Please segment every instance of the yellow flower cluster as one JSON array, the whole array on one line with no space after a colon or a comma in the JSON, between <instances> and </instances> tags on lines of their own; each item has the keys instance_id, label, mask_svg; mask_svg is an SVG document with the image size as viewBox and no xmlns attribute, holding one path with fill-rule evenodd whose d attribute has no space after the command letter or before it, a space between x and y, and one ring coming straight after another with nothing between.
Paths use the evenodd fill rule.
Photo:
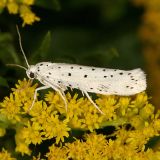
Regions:
<instances>
[{"instance_id":1,"label":"yellow flower cluster","mask_svg":"<svg viewBox=\"0 0 160 160\"><path fill-rule=\"evenodd\" d=\"M153 98L152 100L156 107L160 106L159 95L160 97L160 89L159 91L160 85L160 80L159 82L160 76L160 68L159 64L160 54L160 46L159 48L160 40L160 20L159 22L160 16L160 1L158 0L133 0L135 4L136 4L139 6L143 6L144 8L144 13L142 19L142 24L140 27L140 32L139 30L140 37L142 41L143 45L143 51L146 63L146 67L148 71L148 75L149 89Z\"/></svg>"},{"instance_id":2,"label":"yellow flower cluster","mask_svg":"<svg viewBox=\"0 0 160 160\"><path fill-rule=\"evenodd\" d=\"M27 24L28 25L32 25L35 21L39 21L41 19L35 15L31 10L31 7L29 6L33 5L35 0L0 0L0 10L1 12L4 8L8 8L7 9L10 14L19 14L20 16L23 20L23 26Z\"/></svg>"},{"instance_id":3,"label":"yellow flower cluster","mask_svg":"<svg viewBox=\"0 0 160 160\"><path fill-rule=\"evenodd\" d=\"M99 98L95 100L97 104L106 115L103 115L92 105L88 99L83 97L79 98L77 93L72 97L70 93L66 93L66 97L68 105L68 111L65 110L64 103L59 94L53 91L48 92L43 100L37 100L29 113L28 110L32 103L35 89L37 84L32 85L31 81L25 79L21 81L19 80L9 97L5 97L4 100L0 104L0 122L4 124L0 128L1 138L5 135L7 127L12 126L16 132L15 136L16 146L15 151L20 152L23 157L24 154L31 155L32 151L29 147L30 143L36 145L41 143L46 140L55 139L55 143L48 149L50 150L45 156L50 160L58 159L65 160L69 159L78 160L84 159L88 160L109 159L143 160L138 157L144 158L144 160L148 158L157 160L160 155L160 151L154 151L151 149L146 149L145 146L150 138L159 135L160 127L159 113L154 114L154 106L149 103L146 93L140 93L134 96L130 97L109 96L99 95ZM88 130L93 133L85 135L85 138L81 140L75 138L74 142L66 143L66 139L70 138L73 129L86 131ZM94 130L108 126L114 126L115 129L112 134L105 136L101 134L96 134ZM33 156L33 160L40 159L40 154L37 158ZM131 127L127 129L127 124ZM129 159L126 157L132 157Z\"/></svg>"},{"instance_id":4,"label":"yellow flower cluster","mask_svg":"<svg viewBox=\"0 0 160 160\"><path fill-rule=\"evenodd\" d=\"M82 141L78 140L73 141L75 142L70 143L66 143L65 146L61 147L57 147L53 144L49 149L51 151L47 153L46 156L48 160L52 160L56 159L65 160L69 159L78 160L101 160L99 159L106 160L160 160L160 151L153 151L152 149L148 149L144 150L143 146L144 144L140 147L136 145L133 144L137 143L134 141L139 141L141 140L136 140L136 135L130 137L130 131L126 131L122 129L120 129L115 140L111 140L113 139L111 138L107 140L105 135L100 134L98 135L94 133L88 134L86 135Z\"/></svg>"},{"instance_id":5,"label":"yellow flower cluster","mask_svg":"<svg viewBox=\"0 0 160 160\"><path fill-rule=\"evenodd\" d=\"M16 160L16 159L11 157L10 153L9 153L5 150L3 149L0 153L0 159L3 160Z\"/></svg>"}]
</instances>

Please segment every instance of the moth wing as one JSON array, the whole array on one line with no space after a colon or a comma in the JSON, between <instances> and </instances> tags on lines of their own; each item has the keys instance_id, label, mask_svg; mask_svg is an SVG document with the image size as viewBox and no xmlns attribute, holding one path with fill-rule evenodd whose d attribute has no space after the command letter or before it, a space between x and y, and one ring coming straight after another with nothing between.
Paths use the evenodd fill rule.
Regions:
<instances>
[{"instance_id":1,"label":"moth wing","mask_svg":"<svg viewBox=\"0 0 160 160\"><path fill-rule=\"evenodd\" d=\"M65 90L67 89L67 86L72 88L76 88L90 92L104 94L109 95L113 94L120 95L131 95L144 91L146 88L146 78L144 72L140 69L136 69L127 71L114 69L99 68L95 67L90 67L78 65L71 64L57 63L50 63L45 69L45 73L43 68L41 75L51 83L57 84L57 85L61 87Z\"/></svg>"},{"instance_id":2,"label":"moth wing","mask_svg":"<svg viewBox=\"0 0 160 160\"><path fill-rule=\"evenodd\" d=\"M105 78L98 78L94 81L90 81L85 87L88 92L93 92L101 94L112 95L110 94L119 95L133 95L140 92L144 91L146 88L146 77L144 73L141 69L134 69L136 70L126 71L119 70L116 72L112 73L112 77L111 75Z\"/></svg>"}]
</instances>

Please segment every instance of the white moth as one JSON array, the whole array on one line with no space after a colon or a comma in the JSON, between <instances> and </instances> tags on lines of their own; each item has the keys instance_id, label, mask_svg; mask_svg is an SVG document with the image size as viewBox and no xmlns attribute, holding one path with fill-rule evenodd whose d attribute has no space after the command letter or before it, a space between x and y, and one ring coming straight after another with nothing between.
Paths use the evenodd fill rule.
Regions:
<instances>
[{"instance_id":1,"label":"white moth","mask_svg":"<svg viewBox=\"0 0 160 160\"><path fill-rule=\"evenodd\" d=\"M44 85L36 89L34 94L34 98L31 107L28 109L31 110L34 104L36 99L37 91L49 88L52 88L59 93L64 102L67 111L67 103L64 91L67 90L67 87L76 88L82 91L82 92L98 110L100 113L104 114L99 108L93 101L89 95L88 92L96 93L106 95L118 95L127 96L136 94L145 90L146 88L146 77L144 73L140 68L136 69L127 71L123 70L92 67L72 64L59 63L43 62L38 63L35 65L29 65L21 44L21 39L20 34L18 29L20 47L22 52L28 68L21 66L20 67L24 68L29 79L36 79L40 81Z\"/></svg>"}]
</instances>

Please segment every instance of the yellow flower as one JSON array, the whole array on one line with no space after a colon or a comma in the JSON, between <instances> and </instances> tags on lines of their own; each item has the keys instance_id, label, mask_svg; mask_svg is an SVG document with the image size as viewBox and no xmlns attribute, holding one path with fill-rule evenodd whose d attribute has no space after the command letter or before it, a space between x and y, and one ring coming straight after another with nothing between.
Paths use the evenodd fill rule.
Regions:
<instances>
[{"instance_id":1,"label":"yellow flower","mask_svg":"<svg viewBox=\"0 0 160 160\"><path fill-rule=\"evenodd\" d=\"M160 120L159 119L155 119L153 122L153 127L158 131L160 131Z\"/></svg>"},{"instance_id":2,"label":"yellow flower","mask_svg":"<svg viewBox=\"0 0 160 160\"><path fill-rule=\"evenodd\" d=\"M137 94L134 101L132 101L130 107L133 107L136 108L134 107L141 108L148 102L147 100L148 98L146 93L144 92Z\"/></svg>"},{"instance_id":3,"label":"yellow flower","mask_svg":"<svg viewBox=\"0 0 160 160\"><path fill-rule=\"evenodd\" d=\"M0 105L0 113L5 115L9 120L12 120L16 122L16 121L20 121L21 120L20 111L21 102L19 98L11 93L9 98L7 97L6 96L4 100Z\"/></svg>"},{"instance_id":4,"label":"yellow flower","mask_svg":"<svg viewBox=\"0 0 160 160\"><path fill-rule=\"evenodd\" d=\"M7 4L7 8L10 14L17 14L18 13L18 9L19 7L17 3L13 1L14 2L8 2Z\"/></svg>"},{"instance_id":5,"label":"yellow flower","mask_svg":"<svg viewBox=\"0 0 160 160\"><path fill-rule=\"evenodd\" d=\"M98 105L98 106L102 106L102 110L105 114L103 118L105 117L105 120L109 120L113 118L115 118L116 114L115 116L115 110L118 108L116 104L118 99L117 98L116 96L110 96L100 95L100 98L97 99L96 102Z\"/></svg>"},{"instance_id":6,"label":"yellow flower","mask_svg":"<svg viewBox=\"0 0 160 160\"><path fill-rule=\"evenodd\" d=\"M1 11L6 7L9 13L12 14L19 14L20 16L23 20L23 26L27 24L28 25L32 25L35 21L39 21L41 19L35 15L36 14L31 11L31 5L33 5L35 1L36 0L0 0L0 11Z\"/></svg>"},{"instance_id":7,"label":"yellow flower","mask_svg":"<svg viewBox=\"0 0 160 160\"><path fill-rule=\"evenodd\" d=\"M7 0L1 0L0 3L0 9L3 9L6 5Z\"/></svg>"},{"instance_id":8,"label":"yellow flower","mask_svg":"<svg viewBox=\"0 0 160 160\"><path fill-rule=\"evenodd\" d=\"M46 155L46 156L48 159L49 160L57 160L55 159L60 160L67 160L67 150L65 148L57 147L54 145L53 145L49 147L49 151Z\"/></svg>"},{"instance_id":9,"label":"yellow flower","mask_svg":"<svg viewBox=\"0 0 160 160\"><path fill-rule=\"evenodd\" d=\"M119 103L116 105L119 106L121 114L122 114L123 117L126 113L127 108L129 107L130 99L129 97L122 97L119 99Z\"/></svg>"},{"instance_id":10,"label":"yellow flower","mask_svg":"<svg viewBox=\"0 0 160 160\"><path fill-rule=\"evenodd\" d=\"M33 5L35 0L23 0L22 2L27 5Z\"/></svg>"},{"instance_id":11,"label":"yellow flower","mask_svg":"<svg viewBox=\"0 0 160 160\"><path fill-rule=\"evenodd\" d=\"M24 139L26 144L32 144L30 143L36 144L40 144L42 142L43 138L42 136L44 135L41 133L41 129L42 129L39 124L35 122L35 123L32 124L32 126L29 122L27 126L27 127L22 128L21 133L22 138Z\"/></svg>"},{"instance_id":12,"label":"yellow flower","mask_svg":"<svg viewBox=\"0 0 160 160\"><path fill-rule=\"evenodd\" d=\"M152 104L148 104L146 105L141 109L139 113L140 115L143 119L147 119L153 115L155 107L154 109L154 106Z\"/></svg>"},{"instance_id":13,"label":"yellow flower","mask_svg":"<svg viewBox=\"0 0 160 160\"><path fill-rule=\"evenodd\" d=\"M0 159L3 160L16 160L16 159L11 157L11 154L7 152L7 151L3 149L0 153Z\"/></svg>"},{"instance_id":14,"label":"yellow flower","mask_svg":"<svg viewBox=\"0 0 160 160\"><path fill-rule=\"evenodd\" d=\"M71 159L75 159L79 160L84 159L84 158L86 155L86 144L80 141L81 140L76 140L76 141L71 143L67 143L66 146L68 153L68 158Z\"/></svg>"},{"instance_id":15,"label":"yellow flower","mask_svg":"<svg viewBox=\"0 0 160 160\"><path fill-rule=\"evenodd\" d=\"M16 152L20 152L22 155L23 157L24 154L31 155L31 150L30 150L28 145L23 142L22 143L18 143L16 146L15 150Z\"/></svg>"},{"instance_id":16,"label":"yellow flower","mask_svg":"<svg viewBox=\"0 0 160 160\"><path fill-rule=\"evenodd\" d=\"M101 134L97 135L96 133L91 133L93 134L89 134L85 136L86 142L85 141L86 145L86 156L85 154L86 159L95 159L97 160L102 158L102 159L107 156L107 154L104 147L107 143L107 140L104 138L106 138L105 136Z\"/></svg>"},{"instance_id":17,"label":"yellow flower","mask_svg":"<svg viewBox=\"0 0 160 160\"><path fill-rule=\"evenodd\" d=\"M62 99L58 93L53 91L51 93L49 90L49 93L45 95L45 101L47 101L53 108L54 106L54 109L59 111L61 114L66 113L65 106L64 108L64 103Z\"/></svg>"},{"instance_id":18,"label":"yellow flower","mask_svg":"<svg viewBox=\"0 0 160 160\"><path fill-rule=\"evenodd\" d=\"M137 129L143 128L145 126L145 122L143 118L142 117L138 115L133 115L135 116L130 117L129 122L130 120L130 125L131 123L132 127L135 127Z\"/></svg>"},{"instance_id":19,"label":"yellow flower","mask_svg":"<svg viewBox=\"0 0 160 160\"><path fill-rule=\"evenodd\" d=\"M17 85L16 83L16 88L12 88L13 94L20 99L23 104L28 103L32 103L33 99L34 92L36 87L37 87L38 84L34 84L33 86L30 80L28 82L25 78L23 81L21 81L19 80ZM28 108L31 106L28 106L27 111L28 109Z\"/></svg>"},{"instance_id":20,"label":"yellow flower","mask_svg":"<svg viewBox=\"0 0 160 160\"><path fill-rule=\"evenodd\" d=\"M41 19L35 15L31 10L30 7L29 7L26 5L21 5L19 9L20 10L19 13L20 11L20 16L23 20L23 27L25 24L32 25L35 21L39 21Z\"/></svg>"},{"instance_id":21,"label":"yellow flower","mask_svg":"<svg viewBox=\"0 0 160 160\"><path fill-rule=\"evenodd\" d=\"M45 123L44 122L42 126L43 130L43 133L47 139L52 139L50 138L56 137L56 142L58 145L59 141L65 142L64 141L64 137L68 137L69 135L68 131L71 129L67 126L68 121L67 119L62 121L59 120L59 116L58 115L50 114L48 117L46 122Z\"/></svg>"},{"instance_id":22,"label":"yellow flower","mask_svg":"<svg viewBox=\"0 0 160 160\"><path fill-rule=\"evenodd\" d=\"M6 129L4 128L0 128L0 137L3 137L6 133Z\"/></svg>"},{"instance_id":23,"label":"yellow flower","mask_svg":"<svg viewBox=\"0 0 160 160\"><path fill-rule=\"evenodd\" d=\"M30 155L31 154L31 150L29 149L29 145L25 143L25 139L23 135L22 136L23 132L23 127L22 126L17 128L16 129L15 141L16 143L16 149L15 147L16 152L20 152L22 156L25 154Z\"/></svg>"},{"instance_id":24,"label":"yellow flower","mask_svg":"<svg viewBox=\"0 0 160 160\"><path fill-rule=\"evenodd\" d=\"M21 81L22 80L18 80L18 84L15 85L16 88L12 88L12 91L17 92L19 93L17 94L20 94L24 91L28 92L25 94L27 95L23 95L25 96L30 94L35 92L34 91L38 84L34 84L33 86L31 80L26 80L26 78L25 78Z\"/></svg>"},{"instance_id":25,"label":"yellow flower","mask_svg":"<svg viewBox=\"0 0 160 160\"><path fill-rule=\"evenodd\" d=\"M86 160L95 159L95 160L102 159L107 159L107 152L105 151L105 147L107 144L107 142L104 135L97 135L96 133L92 133L85 136L85 142L77 140L75 142L71 143L67 143L64 148L66 148L68 152L68 158L75 159L88 159Z\"/></svg>"}]
</instances>

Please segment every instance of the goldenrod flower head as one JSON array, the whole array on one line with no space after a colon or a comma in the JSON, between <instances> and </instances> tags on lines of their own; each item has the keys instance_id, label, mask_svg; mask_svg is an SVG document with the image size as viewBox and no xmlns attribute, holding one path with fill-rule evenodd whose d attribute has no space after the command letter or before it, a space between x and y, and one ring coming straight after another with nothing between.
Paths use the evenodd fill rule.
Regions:
<instances>
[{"instance_id":1,"label":"goldenrod flower head","mask_svg":"<svg viewBox=\"0 0 160 160\"><path fill-rule=\"evenodd\" d=\"M19 10L20 14L20 16L23 20L24 22L23 23L23 27L25 24L32 25L35 21L39 21L41 19L35 15L30 9L31 8L26 5L21 5L20 8L20 12Z\"/></svg>"},{"instance_id":2,"label":"goldenrod flower head","mask_svg":"<svg viewBox=\"0 0 160 160\"><path fill-rule=\"evenodd\" d=\"M35 15L36 14L31 11L31 6L34 5L35 0L0 0L0 10L4 9L6 7L9 13L12 14L20 14L20 16L23 20L23 26L27 24L28 25L32 25L35 21L39 21L41 19Z\"/></svg>"},{"instance_id":3,"label":"goldenrod flower head","mask_svg":"<svg viewBox=\"0 0 160 160\"><path fill-rule=\"evenodd\" d=\"M17 3L13 1L14 2L8 2L7 4L7 8L10 14L17 14L18 13L18 9L19 7Z\"/></svg>"},{"instance_id":4,"label":"goldenrod flower head","mask_svg":"<svg viewBox=\"0 0 160 160\"><path fill-rule=\"evenodd\" d=\"M12 158L10 153L8 153L4 148L0 153L0 159L3 160L16 160L16 158Z\"/></svg>"},{"instance_id":5,"label":"goldenrod flower head","mask_svg":"<svg viewBox=\"0 0 160 160\"><path fill-rule=\"evenodd\" d=\"M1 0L0 3L0 9L3 9L6 5L7 0Z\"/></svg>"},{"instance_id":6,"label":"goldenrod flower head","mask_svg":"<svg viewBox=\"0 0 160 160\"><path fill-rule=\"evenodd\" d=\"M23 3L27 5L33 5L35 0L23 0Z\"/></svg>"},{"instance_id":7,"label":"goldenrod flower head","mask_svg":"<svg viewBox=\"0 0 160 160\"><path fill-rule=\"evenodd\" d=\"M132 101L130 106L133 107L141 108L147 103L148 97L146 93L144 92L137 94L135 99Z\"/></svg>"},{"instance_id":8,"label":"goldenrod flower head","mask_svg":"<svg viewBox=\"0 0 160 160\"><path fill-rule=\"evenodd\" d=\"M31 143L35 144L39 144L43 141L42 140L43 133L41 132L42 128L39 124L35 122L35 123L32 124L28 123L28 125L26 127L22 128L21 133L22 138L24 139L26 144L31 144Z\"/></svg>"},{"instance_id":9,"label":"goldenrod flower head","mask_svg":"<svg viewBox=\"0 0 160 160\"><path fill-rule=\"evenodd\" d=\"M10 97L5 97L4 101L0 104L0 112L4 115L10 120L12 120L16 122L21 120L21 117L19 113L20 113L20 109L21 103L20 99L15 95L14 96L11 92Z\"/></svg>"},{"instance_id":10,"label":"goldenrod flower head","mask_svg":"<svg viewBox=\"0 0 160 160\"><path fill-rule=\"evenodd\" d=\"M86 155L86 144L80 141L81 140L76 140L75 142L69 143L66 144L66 148L64 149L68 150L68 158L76 159L76 158L80 160L80 159L84 159L84 158Z\"/></svg>"},{"instance_id":11,"label":"goldenrod flower head","mask_svg":"<svg viewBox=\"0 0 160 160\"><path fill-rule=\"evenodd\" d=\"M54 159L61 160L66 160L67 158L67 150L66 149L61 147L57 147L54 145L53 145L49 147L49 151L46 155L46 156L48 159L49 160L56 160Z\"/></svg>"},{"instance_id":12,"label":"goldenrod flower head","mask_svg":"<svg viewBox=\"0 0 160 160\"><path fill-rule=\"evenodd\" d=\"M27 155L31 155L31 150L30 150L28 145L26 143L22 142L17 144L16 145L15 151L21 153L22 156L26 154Z\"/></svg>"},{"instance_id":13,"label":"goldenrod flower head","mask_svg":"<svg viewBox=\"0 0 160 160\"><path fill-rule=\"evenodd\" d=\"M6 129L4 128L0 128L0 137L3 137L6 133Z\"/></svg>"},{"instance_id":14,"label":"goldenrod flower head","mask_svg":"<svg viewBox=\"0 0 160 160\"><path fill-rule=\"evenodd\" d=\"M141 116L137 115L133 116L130 118L130 122L133 128L134 127L137 129L141 128L145 126L145 121Z\"/></svg>"},{"instance_id":15,"label":"goldenrod flower head","mask_svg":"<svg viewBox=\"0 0 160 160\"><path fill-rule=\"evenodd\" d=\"M145 119L149 119L149 117L151 117L153 115L154 111L154 106L151 104L146 104L140 111L139 113L142 118Z\"/></svg>"}]
</instances>

